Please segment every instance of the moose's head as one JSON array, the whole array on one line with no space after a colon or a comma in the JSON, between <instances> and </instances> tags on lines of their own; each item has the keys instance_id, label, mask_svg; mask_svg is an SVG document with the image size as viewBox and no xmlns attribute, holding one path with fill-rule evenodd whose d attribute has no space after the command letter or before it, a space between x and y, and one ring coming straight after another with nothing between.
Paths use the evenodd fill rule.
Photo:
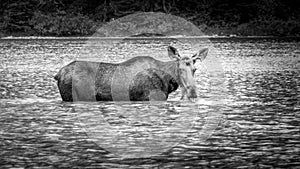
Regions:
<instances>
[{"instance_id":1,"label":"moose's head","mask_svg":"<svg viewBox=\"0 0 300 169\"><path fill-rule=\"evenodd\" d=\"M197 98L196 86L195 83L194 76L196 69L195 64L197 60L203 61L206 57L208 53L208 48L205 48L201 49L195 54L190 57L188 56L181 57L178 52L176 48L169 46L168 49L168 54L170 58L175 59L176 59L178 73L176 79L177 79L179 84L182 88L182 95L181 99L185 99L184 98L186 95L188 99L193 99Z\"/></svg>"}]
</instances>

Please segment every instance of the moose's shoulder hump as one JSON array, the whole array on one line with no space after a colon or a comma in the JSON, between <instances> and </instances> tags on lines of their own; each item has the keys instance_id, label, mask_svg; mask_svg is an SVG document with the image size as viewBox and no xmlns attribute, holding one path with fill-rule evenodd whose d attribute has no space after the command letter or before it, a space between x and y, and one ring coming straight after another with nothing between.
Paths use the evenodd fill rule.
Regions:
<instances>
[{"instance_id":1,"label":"moose's shoulder hump","mask_svg":"<svg viewBox=\"0 0 300 169\"><path fill-rule=\"evenodd\" d=\"M129 65L136 62L157 62L159 61L153 58L154 57L146 56L136 56L138 57L134 57L128 60L121 63L120 64L128 65L129 63Z\"/></svg>"}]
</instances>

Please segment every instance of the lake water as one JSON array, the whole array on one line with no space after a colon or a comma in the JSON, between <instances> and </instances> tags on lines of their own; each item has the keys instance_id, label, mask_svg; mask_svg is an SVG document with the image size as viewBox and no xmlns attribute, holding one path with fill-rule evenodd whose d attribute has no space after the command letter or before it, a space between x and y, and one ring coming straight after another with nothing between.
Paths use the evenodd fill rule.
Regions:
<instances>
[{"instance_id":1,"label":"lake water","mask_svg":"<svg viewBox=\"0 0 300 169\"><path fill-rule=\"evenodd\" d=\"M274 39L270 38L236 39L193 39L169 39L120 40L112 39L0 39L0 168L300 168L300 39ZM178 48L182 55L190 55L198 51L201 46L209 47L209 53L205 62L195 64L198 69L196 75L198 99L195 103L180 100L181 93L179 88L166 102L98 102L88 103L84 102L68 103L62 102L55 81L53 77L61 67L76 59L118 63L138 55L149 55L161 60L168 60L166 48L170 44Z\"/></svg>"}]
</instances>

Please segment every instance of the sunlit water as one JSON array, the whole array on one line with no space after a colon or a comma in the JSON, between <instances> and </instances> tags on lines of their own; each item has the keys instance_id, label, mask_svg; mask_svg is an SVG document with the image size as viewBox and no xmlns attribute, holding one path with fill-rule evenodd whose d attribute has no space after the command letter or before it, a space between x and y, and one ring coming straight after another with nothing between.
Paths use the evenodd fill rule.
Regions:
<instances>
[{"instance_id":1,"label":"sunlit water","mask_svg":"<svg viewBox=\"0 0 300 169\"><path fill-rule=\"evenodd\" d=\"M41 40L0 40L0 59L0 168L24 168L28 167L63 168L156 168L202 168L273 168L300 167L300 95L300 41L293 39L215 39L210 42L199 39L190 39L179 42L157 40L135 41L127 40L119 42L111 40L102 41L70 40ZM178 47L182 55L190 55L198 50L195 46L210 46L210 52L206 61L197 64L196 78L199 98L195 103L180 100L180 89L173 93L166 102L130 102L66 103L62 102L55 81L53 77L61 67L75 59L111 62L120 62L140 54L150 55L161 60L168 60L166 48L169 44Z\"/></svg>"}]
</instances>

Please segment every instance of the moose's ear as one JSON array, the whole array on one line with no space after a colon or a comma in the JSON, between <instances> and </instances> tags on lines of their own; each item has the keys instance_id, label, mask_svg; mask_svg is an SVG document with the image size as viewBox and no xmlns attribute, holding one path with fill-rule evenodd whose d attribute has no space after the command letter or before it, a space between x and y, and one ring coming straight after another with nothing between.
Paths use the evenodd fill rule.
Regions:
<instances>
[{"instance_id":1,"label":"moose's ear","mask_svg":"<svg viewBox=\"0 0 300 169\"><path fill-rule=\"evenodd\" d=\"M175 48L171 46L169 46L168 49L168 56L172 59L180 60L180 56L176 48Z\"/></svg>"},{"instance_id":2,"label":"moose's ear","mask_svg":"<svg viewBox=\"0 0 300 169\"><path fill-rule=\"evenodd\" d=\"M204 49L200 49L197 53L192 56L193 62L195 63L198 58L201 62L206 58L206 57L208 53L208 48L202 48Z\"/></svg>"}]
</instances>

